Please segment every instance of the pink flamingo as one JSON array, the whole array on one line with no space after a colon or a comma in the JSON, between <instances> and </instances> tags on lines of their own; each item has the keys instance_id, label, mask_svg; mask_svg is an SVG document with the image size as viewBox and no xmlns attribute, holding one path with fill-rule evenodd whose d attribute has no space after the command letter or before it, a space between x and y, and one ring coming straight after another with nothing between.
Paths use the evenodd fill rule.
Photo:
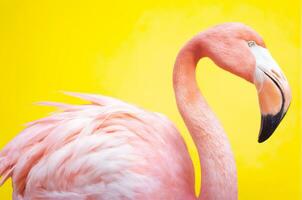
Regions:
<instances>
[{"instance_id":1,"label":"pink flamingo","mask_svg":"<svg viewBox=\"0 0 302 200\"><path fill-rule=\"evenodd\" d=\"M194 175L192 163L182 138L173 124L163 115L143 110L137 107L109 97L85 94L73 93L68 94L88 100L93 103L88 105L71 105L55 103L45 103L59 107L63 111L33 122L0 152L0 165L1 185L11 176L13 181L13 199L17 200L40 199L62 199L85 200L100 199L104 200L129 199L177 199L230 200L237 199L237 182L236 167L229 143L221 125L199 91L195 78L195 67L200 58L209 57L220 67L256 85L262 117L258 142L262 142L269 138L284 116L290 104L291 94L288 83L278 65L272 58L260 36L250 28L240 23L228 23L216 26L198 34L185 45L178 54L174 69L173 80L176 99L179 110L197 146L202 170L202 179L201 195L196 199L194 191Z\"/></svg>"}]
</instances>

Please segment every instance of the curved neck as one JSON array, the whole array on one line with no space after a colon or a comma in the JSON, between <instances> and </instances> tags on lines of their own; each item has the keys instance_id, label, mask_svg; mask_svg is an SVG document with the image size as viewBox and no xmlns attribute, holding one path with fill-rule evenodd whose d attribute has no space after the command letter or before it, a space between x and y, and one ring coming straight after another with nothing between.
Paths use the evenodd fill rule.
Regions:
<instances>
[{"instance_id":1,"label":"curved neck","mask_svg":"<svg viewBox=\"0 0 302 200\"><path fill-rule=\"evenodd\" d=\"M186 45L182 49L178 55L175 64L173 77L174 89L178 108L189 131L197 147L200 159L202 180L200 197L197 199L210 200L217 199L232 200L237 199L237 176L235 162L228 140L221 125L204 98L201 94L196 81L195 75L195 71L198 60L205 56L206 56L206 44L203 44L196 36Z\"/></svg>"}]
</instances>

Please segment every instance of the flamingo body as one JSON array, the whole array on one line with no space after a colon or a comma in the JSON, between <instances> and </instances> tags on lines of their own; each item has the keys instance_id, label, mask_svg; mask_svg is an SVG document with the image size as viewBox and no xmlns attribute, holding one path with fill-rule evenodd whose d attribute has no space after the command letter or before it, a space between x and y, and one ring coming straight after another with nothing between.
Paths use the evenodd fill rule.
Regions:
<instances>
[{"instance_id":1,"label":"flamingo body","mask_svg":"<svg viewBox=\"0 0 302 200\"><path fill-rule=\"evenodd\" d=\"M101 199L107 200L124 199L191 199L194 192L192 186L194 182L193 173L193 168L184 143L179 133L173 124L164 116L160 114L146 111L118 100L112 98L94 95L72 93L73 95L94 102L89 105L71 105L52 103L45 104L59 106L64 111L33 122L0 153L1 164L0 172L8 177L13 169L14 199Z\"/></svg>"}]
</instances>

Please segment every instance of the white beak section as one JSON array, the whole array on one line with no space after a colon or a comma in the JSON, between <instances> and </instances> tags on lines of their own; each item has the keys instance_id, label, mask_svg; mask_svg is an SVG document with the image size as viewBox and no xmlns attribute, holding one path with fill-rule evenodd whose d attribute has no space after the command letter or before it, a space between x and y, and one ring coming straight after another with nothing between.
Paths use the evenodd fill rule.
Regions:
<instances>
[{"instance_id":1,"label":"white beak section","mask_svg":"<svg viewBox=\"0 0 302 200\"><path fill-rule=\"evenodd\" d=\"M289 106L291 99L291 92L287 80L282 71L277 63L272 57L267 49L257 45L253 42L249 42L249 46L256 60L256 67L254 79L254 83L256 86L258 93L259 102L261 113L261 127L259 135L258 142L262 142L269 138L273 133L281 121L285 114Z\"/></svg>"}]
</instances>

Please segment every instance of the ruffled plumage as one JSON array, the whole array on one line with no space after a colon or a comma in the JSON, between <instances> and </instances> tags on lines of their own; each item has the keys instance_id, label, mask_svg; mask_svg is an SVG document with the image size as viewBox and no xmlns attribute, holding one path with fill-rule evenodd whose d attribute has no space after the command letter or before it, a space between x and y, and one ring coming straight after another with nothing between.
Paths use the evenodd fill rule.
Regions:
<instances>
[{"instance_id":1,"label":"ruffled plumage","mask_svg":"<svg viewBox=\"0 0 302 200\"><path fill-rule=\"evenodd\" d=\"M146 111L113 98L96 95L73 93L66 93L92 102L86 105L72 105L59 103L45 102L40 104L58 107L61 111L27 124L27 128L6 146L0 153L0 165L1 185L10 177L12 177L14 190L14 199L166 199L176 195L180 198L194 194L194 188L193 167L184 143L179 133L173 124L164 116L160 114Z\"/></svg>"}]
</instances>

